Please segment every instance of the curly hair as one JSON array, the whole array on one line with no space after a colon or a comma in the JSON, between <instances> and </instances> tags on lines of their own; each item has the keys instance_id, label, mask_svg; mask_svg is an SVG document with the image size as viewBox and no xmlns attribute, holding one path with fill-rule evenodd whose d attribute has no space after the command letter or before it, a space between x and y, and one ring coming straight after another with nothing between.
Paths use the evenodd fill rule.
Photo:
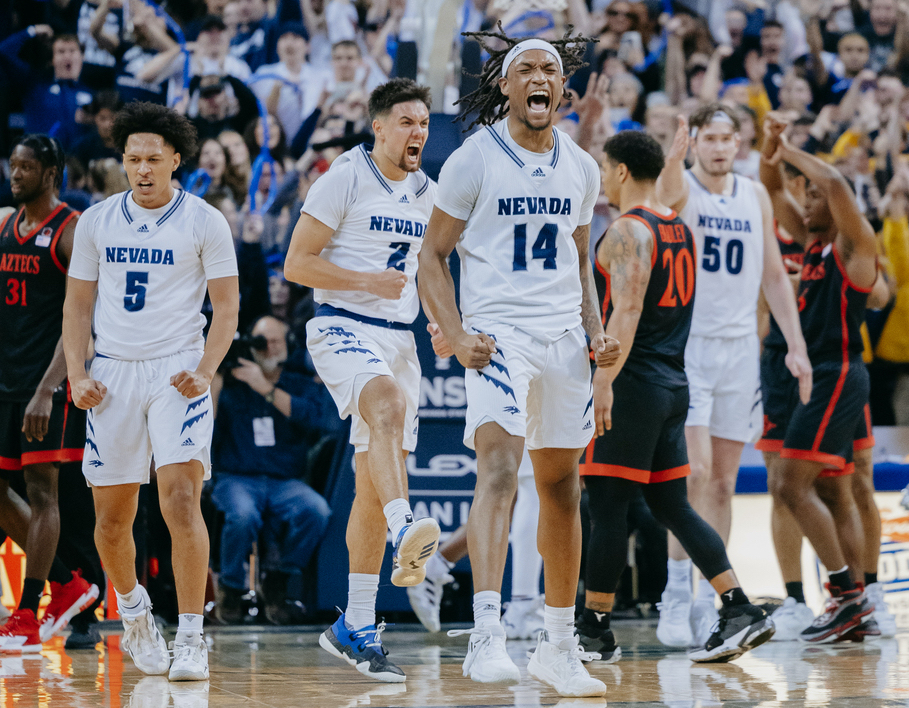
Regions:
<instances>
[{"instance_id":1,"label":"curly hair","mask_svg":"<svg viewBox=\"0 0 909 708\"><path fill-rule=\"evenodd\" d=\"M641 131L623 130L611 137L605 142L603 150L608 160L614 165L625 164L634 181L651 182L656 181L664 167L665 161L662 149L654 138Z\"/></svg>"},{"instance_id":2,"label":"curly hair","mask_svg":"<svg viewBox=\"0 0 909 708\"><path fill-rule=\"evenodd\" d=\"M125 152L126 144L131 134L146 133L159 135L185 160L192 158L198 149L196 128L187 118L162 105L149 102L131 102L116 114L112 130L112 138L119 152Z\"/></svg>"},{"instance_id":3,"label":"curly hair","mask_svg":"<svg viewBox=\"0 0 909 708\"><path fill-rule=\"evenodd\" d=\"M508 113L508 99L500 90L497 79L501 76L504 59L510 50L526 38L511 38L506 35L500 22L497 22L498 32L484 31L461 33L465 37L475 39L490 56L479 75L480 85L477 89L458 100L455 105L461 104L463 108L456 120L466 121L469 115L476 111L478 115L468 127L467 131L478 125L490 125L505 117ZM562 38L548 42L558 51L563 67L562 72L564 77L570 77L579 69L588 65L583 59L587 43L596 43L598 39L581 36L571 36L574 26L568 25ZM499 40L505 44L504 48L495 50L486 39ZM568 98L568 94L563 94L563 98Z\"/></svg>"}]
</instances>

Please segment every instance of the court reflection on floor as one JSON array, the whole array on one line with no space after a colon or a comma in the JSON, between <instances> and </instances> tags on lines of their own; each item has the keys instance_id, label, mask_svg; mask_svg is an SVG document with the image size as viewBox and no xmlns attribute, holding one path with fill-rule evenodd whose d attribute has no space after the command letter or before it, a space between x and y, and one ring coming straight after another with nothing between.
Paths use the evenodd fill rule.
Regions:
<instances>
[{"instance_id":1,"label":"court reflection on floor","mask_svg":"<svg viewBox=\"0 0 909 708\"><path fill-rule=\"evenodd\" d=\"M94 650L64 652L62 637L49 642L39 656L0 656L0 708L24 706L126 708L225 708L237 706L340 708L367 706L410 708L470 706L528 708L533 706L594 707L606 705L601 699L560 699L551 689L527 677L524 671L531 642L509 642L509 650L525 677L520 685L512 687L477 684L461 676L462 642L400 626L387 631L387 644L395 661L408 672L406 684L377 684L317 648L318 630L227 629L210 631L212 680L205 682L171 683L164 677L144 677L120 651L120 634L107 634ZM894 639L848 645L804 646L793 643L769 643L731 664L693 665L682 652L667 652L655 639L653 622L618 623L617 629L624 656L618 665L592 665L591 672L608 684L608 702L638 707L705 708L714 706L855 707L909 706L909 632Z\"/></svg>"}]
</instances>

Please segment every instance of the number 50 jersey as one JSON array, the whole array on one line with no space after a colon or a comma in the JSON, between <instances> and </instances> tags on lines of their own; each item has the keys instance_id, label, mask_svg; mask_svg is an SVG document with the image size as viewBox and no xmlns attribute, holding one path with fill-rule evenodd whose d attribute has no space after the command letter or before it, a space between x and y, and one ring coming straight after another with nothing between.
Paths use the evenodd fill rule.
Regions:
<instances>
[{"instance_id":1,"label":"number 50 jersey","mask_svg":"<svg viewBox=\"0 0 909 708\"><path fill-rule=\"evenodd\" d=\"M69 276L79 280L98 281L98 295L94 316L95 350L108 358L133 361L166 357L182 351L204 349L203 329L207 320L201 313L208 280L238 275L238 267L229 225L221 213L201 199L176 189L169 203L157 209L143 209L132 200L132 191L116 194L86 210L77 224Z\"/></svg>"},{"instance_id":2,"label":"number 50 jersey","mask_svg":"<svg viewBox=\"0 0 909 708\"><path fill-rule=\"evenodd\" d=\"M477 132L449 157L441 171L436 205L450 216L467 222L457 247L461 262L460 308L466 320L478 319L509 324L543 340L552 340L581 324L582 287L579 276L578 252L573 237L576 227L590 224L600 185L599 169L595 161L560 130L553 128L554 147L547 153L534 153L521 148L511 137L506 119Z\"/></svg>"}]
</instances>

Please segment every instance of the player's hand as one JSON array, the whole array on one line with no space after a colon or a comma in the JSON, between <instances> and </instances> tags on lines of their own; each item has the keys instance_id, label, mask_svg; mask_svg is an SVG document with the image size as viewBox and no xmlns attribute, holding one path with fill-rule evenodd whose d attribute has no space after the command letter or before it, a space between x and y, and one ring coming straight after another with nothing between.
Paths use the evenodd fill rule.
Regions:
<instances>
[{"instance_id":1,"label":"player's hand","mask_svg":"<svg viewBox=\"0 0 909 708\"><path fill-rule=\"evenodd\" d=\"M53 404L52 392L45 389L38 389L26 407L21 431L24 433L29 443L35 440L42 441L47 432Z\"/></svg>"},{"instance_id":2,"label":"player's hand","mask_svg":"<svg viewBox=\"0 0 909 708\"><path fill-rule=\"evenodd\" d=\"M593 353L597 367L607 368L615 365L620 357L622 352L620 344L618 340L604 334L596 334L591 343L591 349Z\"/></svg>"},{"instance_id":3,"label":"player's hand","mask_svg":"<svg viewBox=\"0 0 909 708\"><path fill-rule=\"evenodd\" d=\"M236 379L245 383L256 392L265 395L273 389L272 383L267 380L261 367L253 361L238 356L238 362L242 365L231 370L231 373Z\"/></svg>"},{"instance_id":4,"label":"player's hand","mask_svg":"<svg viewBox=\"0 0 909 708\"><path fill-rule=\"evenodd\" d=\"M460 363L467 369L484 369L489 363L492 356L497 350L495 342L492 338L485 334L464 334L453 346L454 353Z\"/></svg>"},{"instance_id":5,"label":"player's hand","mask_svg":"<svg viewBox=\"0 0 909 708\"><path fill-rule=\"evenodd\" d=\"M427 330L431 337L431 341L434 353L441 358L448 358L454 355L454 350L448 341L442 333L440 328L437 324L431 323L427 323Z\"/></svg>"},{"instance_id":6,"label":"player's hand","mask_svg":"<svg viewBox=\"0 0 909 708\"><path fill-rule=\"evenodd\" d=\"M596 437L602 436L607 430L611 430L611 411L613 403L613 393L611 383L603 368L594 370L593 379L594 417L596 432Z\"/></svg>"},{"instance_id":7,"label":"player's hand","mask_svg":"<svg viewBox=\"0 0 909 708\"><path fill-rule=\"evenodd\" d=\"M171 377L170 382L171 386L177 389L180 394L187 398L194 398L203 394L209 389L211 381L211 377L205 374L193 371L184 370Z\"/></svg>"},{"instance_id":8,"label":"player's hand","mask_svg":"<svg viewBox=\"0 0 909 708\"><path fill-rule=\"evenodd\" d=\"M72 399L76 407L85 410L90 409L100 404L106 395L107 389L105 385L98 381L89 378L85 378L77 382L70 381L71 393Z\"/></svg>"},{"instance_id":9,"label":"player's hand","mask_svg":"<svg viewBox=\"0 0 909 708\"><path fill-rule=\"evenodd\" d=\"M395 300L400 299L404 288L408 280L406 275L402 272L394 268L390 268L381 273L372 274L367 286L367 292L384 299Z\"/></svg>"},{"instance_id":10,"label":"player's hand","mask_svg":"<svg viewBox=\"0 0 909 708\"><path fill-rule=\"evenodd\" d=\"M678 127L671 146L665 158L665 162L683 162L688 154L689 145L691 141L689 134L689 127L687 119L684 115L678 115Z\"/></svg>"},{"instance_id":11,"label":"player's hand","mask_svg":"<svg viewBox=\"0 0 909 708\"><path fill-rule=\"evenodd\" d=\"M807 404L810 400L813 384L813 379L812 366L805 350L794 351L790 350L785 359L786 366L792 374L799 382L799 396L802 403Z\"/></svg>"}]
</instances>

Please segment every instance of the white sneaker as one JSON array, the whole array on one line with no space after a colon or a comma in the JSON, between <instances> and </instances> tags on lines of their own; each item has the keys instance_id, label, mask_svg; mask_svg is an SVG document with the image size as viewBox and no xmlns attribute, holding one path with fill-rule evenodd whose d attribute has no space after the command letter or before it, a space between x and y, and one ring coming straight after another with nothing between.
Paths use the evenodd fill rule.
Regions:
<instances>
[{"instance_id":1,"label":"white sneaker","mask_svg":"<svg viewBox=\"0 0 909 708\"><path fill-rule=\"evenodd\" d=\"M136 666L144 673L151 675L159 675L167 673L170 665L170 657L165 640L156 626L149 603L141 613L137 615L120 614L125 631L121 643L121 649L130 655Z\"/></svg>"},{"instance_id":2,"label":"white sneaker","mask_svg":"<svg viewBox=\"0 0 909 708\"><path fill-rule=\"evenodd\" d=\"M545 632L541 632L539 636L537 646L528 663L528 674L541 682L552 686L560 696L571 697L601 697L605 695L607 688L604 682L590 676L581 659L587 659L586 653L580 648L577 635L556 644L547 641Z\"/></svg>"},{"instance_id":3,"label":"white sneaker","mask_svg":"<svg viewBox=\"0 0 909 708\"><path fill-rule=\"evenodd\" d=\"M470 634L468 649L463 665L463 676L469 676L473 681L484 683L516 684L520 682L520 671L507 653L505 631L499 624L472 628L468 630L450 630L447 635L451 637Z\"/></svg>"},{"instance_id":4,"label":"white sneaker","mask_svg":"<svg viewBox=\"0 0 909 708\"><path fill-rule=\"evenodd\" d=\"M454 581L454 577L446 573L438 577L432 578L427 576L425 580L418 585L405 588L407 593L410 604L418 619L429 632L435 633L441 631L440 614L440 608L444 586Z\"/></svg>"},{"instance_id":5,"label":"white sneaker","mask_svg":"<svg viewBox=\"0 0 909 708\"><path fill-rule=\"evenodd\" d=\"M662 601L656 604L660 614L656 632L658 640L665 646L676 647L688 647L694 644L690 618L692 606L690 593L687 597L674 596L672 592L667 589L662 594Z\"/></svg>"},{"instance_id":6,"label":"white sneaker","mask_svg":"<svg viewBox=\"0 0 909 708\"><path fill-rule=\"evenodd\" d=\"M703 601L697 601L693 603L691 611L690 620L693 642L696 646L705 644L713 632L719 620L719 614L711 598L711 602Z\"/></svg>"},{"instance_id":7,"label":"white sneaker","mask_svg":"<svg viewBox=\"0 0 909 708\"><path fill-rule=\"evenodd\" d=\"M402 528L394 544L393 567L391 579L393 585L401 587L409 587L419 585L426 578L425 564L436 551L440 534L440 528L438 522L432 518L422 518Z\"/></svg>"},{"instance_id":8,"label":"white sneaker","mask_svg":"<svg viewBox=\"0 0 909 708\"><path fill-rule=\"evenodd\" d=\"M776 631L770 641L797 641L801 633L814 622L815 616L809 607L803 603L798 603L793 597L787 597L781 606L774 611L771 615Z\"/></svg>"},{"instance_id":9,"label":"white sneaker","mask_svg":"<svg viewBox=\"0 0 909 708\"><path fill-rule=\"evenodd\" d=\"M504 611L501 621L508 639L532 639L537 637L539 633L544 630L544 607L545 601L544 596L540 595L532 599L513 601L505 604Z\"/></svg>"},{"instance_id":10,"label":"white sneaker","mask_svg":"<svg viewBox=\"0 0 909 708\"><path fill-rule=\"evenodd\" d=\"M202 681L209 678L208 654L208 647L201 635L197 635L193 641L178 637L176 641L171 643L174 655L173 663L170 668L169 681Z\"/></svg>"},{"instance_id":11,"label":"white sneaker","mask_svg":"<svg viewBox=\"0 0 909 708\"><path fill-rule=\"evenodd\" d=\"M877 582L869 585L865 588L866 595L869 601L874 607L873 617L877 623L881 632L880 637L885 638L895 637L897 631L896 618L889 610L886 601L884 589L881 583Z\"/></svg>"}]
</instances>

